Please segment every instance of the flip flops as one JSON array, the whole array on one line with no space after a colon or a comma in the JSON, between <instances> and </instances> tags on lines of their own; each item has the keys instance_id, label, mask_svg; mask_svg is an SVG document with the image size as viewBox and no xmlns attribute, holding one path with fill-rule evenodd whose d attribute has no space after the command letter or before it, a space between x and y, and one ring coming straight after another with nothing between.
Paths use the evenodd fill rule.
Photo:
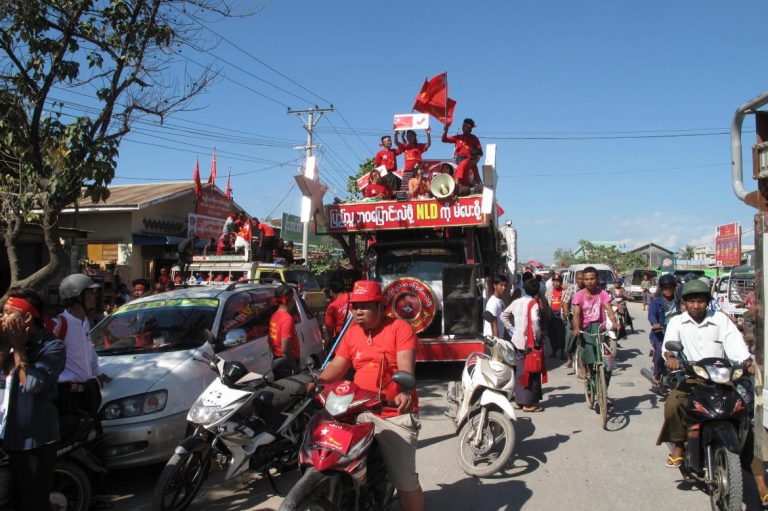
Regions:
<instances>
[{"instance_id":1,"label":"flip flops","mask_svg":"<svg viewBox=\"0 0 768 511\"><path fill-rule=\"evenodd\" d=\"M668 455L667 458L665 465L668 468L678 468L681 466L683 458L681 457L673 457L670 455Z\"/></svg>"},{"instance_id":2,"label":"flip flops","mask_svg":"<svg viewBox=\"0 0 768 511\"><path fill-rule=\"evenodd\" d=\"M529 413L533 413L544 412L544 408L540 406L533 406L531 407L524 407L523 406L522 411Z\"/></svg>"}]
</instances>

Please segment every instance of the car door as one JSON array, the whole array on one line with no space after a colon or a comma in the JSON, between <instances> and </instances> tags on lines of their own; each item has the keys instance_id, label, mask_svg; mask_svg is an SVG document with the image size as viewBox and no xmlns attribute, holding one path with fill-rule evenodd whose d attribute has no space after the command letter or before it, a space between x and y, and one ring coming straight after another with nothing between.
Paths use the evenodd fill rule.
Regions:
<instances>
[{"instance_id":1,"label":"car door","mask_svg":"<svg viewBox=\"0 0 768 511\"><path fill-rule=\"evenodd\" d=\"M268 338L269 328L269 321L273 308L271 301L273 294L271 288L262 290L245 290L235 293L228 298L224 305L217 335L218 345L220 350L219 356L230 361L238 361L244 364L249 370L264 374L270 370L273 357ZM224 346L228 334L230 334L230 343L233 338L237 339L234 344Z\"/></svg>"},{"instance_id":2,"label":"car door","mask_svg":"<svg viewBox=\"0 0 768 511\"><path fill-rule=\"evenodd\" d=\"M300 354L300 360L302 367L308 357L312 357L317 363L322 362L323 342L317 318L307 312L306 303L294 293L296 309L298 313L299 319L296 324L296 332L299 339L301 353Z\"/></svg>"}]
</instances>

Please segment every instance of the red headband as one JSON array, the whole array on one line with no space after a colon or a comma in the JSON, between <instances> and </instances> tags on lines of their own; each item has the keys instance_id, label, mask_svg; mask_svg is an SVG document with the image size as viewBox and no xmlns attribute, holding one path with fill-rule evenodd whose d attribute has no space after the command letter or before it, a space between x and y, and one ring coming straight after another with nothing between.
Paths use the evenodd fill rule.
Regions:
<instances>
[{"instance_id":1,"label":"red headband","mask_svg":"<svg viewBox=\"0 0 768 511\"><path fill-rule=\"evenodd\" d=\"M18 312L27 313L31 314L33 317L38 318L40 317L40 313L37 308L32 305L31 303L24 299L16 297L9 297L5 303L5 307Z\"/></svg>"}]
</instances>

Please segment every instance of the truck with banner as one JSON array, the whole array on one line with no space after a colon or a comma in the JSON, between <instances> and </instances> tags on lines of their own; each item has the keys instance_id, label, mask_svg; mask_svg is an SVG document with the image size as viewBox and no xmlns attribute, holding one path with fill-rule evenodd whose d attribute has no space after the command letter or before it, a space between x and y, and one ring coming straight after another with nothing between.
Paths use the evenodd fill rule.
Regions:
<instances>
[{"instance_id":1,"label":"truck with banner","mask_svg":"<svg viewBox=\"0 0 768 511\"><path fill-rule=\"evenodd\" d=\"M495 196L495 146L489 145L486 150L482 193L459 196L452 194L454 186L437 186L434 179L430 198L352 202L325 205L323 220L317 222L317 233L333 236L345 250L350 260L367 278L381 282L386 296L386 314L410 322L419 337L417 361L462 361L473 351L483 351L481 317L492 274L505 271L506 265L502 252L507 253L504 237L498 232ZM357 253L359 237L364 240L364 254Z\"/></svg>"}]
</instances>

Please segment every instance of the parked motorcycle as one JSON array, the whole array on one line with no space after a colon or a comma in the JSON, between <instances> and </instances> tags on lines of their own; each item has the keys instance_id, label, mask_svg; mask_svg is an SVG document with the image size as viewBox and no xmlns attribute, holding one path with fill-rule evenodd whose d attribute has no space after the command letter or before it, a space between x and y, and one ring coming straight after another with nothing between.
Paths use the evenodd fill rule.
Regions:
<instances>
[{"instance_id":1,"label":"parked motorcycle","mask_svg":"<svg viewBox=\"0 0 768 511\"><path fill-rule=\"evenodd\" d=\"M302 435L315 409L306 391L306 385L313 380L309 374L301 374L272 382L264 375L248 371L241 363L227 361L215 356L206 356L212 369L218 376L203 392L189 411L187 421L196 426L193 434L185 439L177 448L161 474L154 491L153 506L154 511L179 511L187 508L197 494L208 475L212 459L225 473L225 481L248 470L262 472L274 487L269 471L272 467L282 470L295 468Z\"/></svg>"},{"instance_id":2,"label":"parked motorcycle","mask_svg":"<svg viewBox=\"0 0 768 511\"><path fill-rule=\"evenodd\" d=\"M676 341L666 343L665 348L677 353L688 377L695 379L702 384L692 387L686 410L688 420L685 453L680 469L684 478L704 484L708 490L713 511L736 511L742 508L743 487L740 454L750 429L750 413L742 395L738 392L739 381L748 376L745 367L721 358L707 358L691 363L685 361L682 344Z\"/></svg>"},{"instance_id":3,"label":"parked motorcycle","mask_svg":"<svg viewBox=\"0 0 768 511\"><path fill-rule=\"evenodd\" d=\"M374 435L374 424L370 422L356 423L357 417L364 412L380 412L383 406L397 406L393 403L382 401L379 394L360 388L350 380L327 384L319 390L316 397L324 408L312 417L299 454L299 461L304 473L281 504L279 511L318 511L375 510L389 509L394 501L395 488L389 480L385 464ZM416 381L413 374L398 370L392 377L401 390L408 391L415 387Z\"/></svg>"},{"instance_id":4,"label":"parked motorcycle","mask_svg":"<svg viewBox=\"0 0 768 511\"><path fill-rule=\"evenodd\" d=\"M87 511L91 506L93 498L93 479L108 472L95 452L99 437L95 420L87 412L67 414L62 420L62 429L65 433L66 438L57 445L57 456L54 468L54 476L52 488L50 495L50 503L52 511Z\"/></svg>"},{"instance_id":5,"label":"parked motorcycle","mask_svg":"<svg viewBox=\"0 0 768 511\"><path fill-rule=\"evenodd\" d=\"M510 341L492 336L485 336L484 341L492 354L473 353L466 359L461 381L449 383L446 397L448 402L446 414L454 420L458 431L459 444L458 461L461 468L466 474L478 477L487 477L497 472L504 467L512 454L515 443L514 421L516 417L511 402L515 386L514 367L516 363L514 347Z\"/></svg>"}]
</instances>

